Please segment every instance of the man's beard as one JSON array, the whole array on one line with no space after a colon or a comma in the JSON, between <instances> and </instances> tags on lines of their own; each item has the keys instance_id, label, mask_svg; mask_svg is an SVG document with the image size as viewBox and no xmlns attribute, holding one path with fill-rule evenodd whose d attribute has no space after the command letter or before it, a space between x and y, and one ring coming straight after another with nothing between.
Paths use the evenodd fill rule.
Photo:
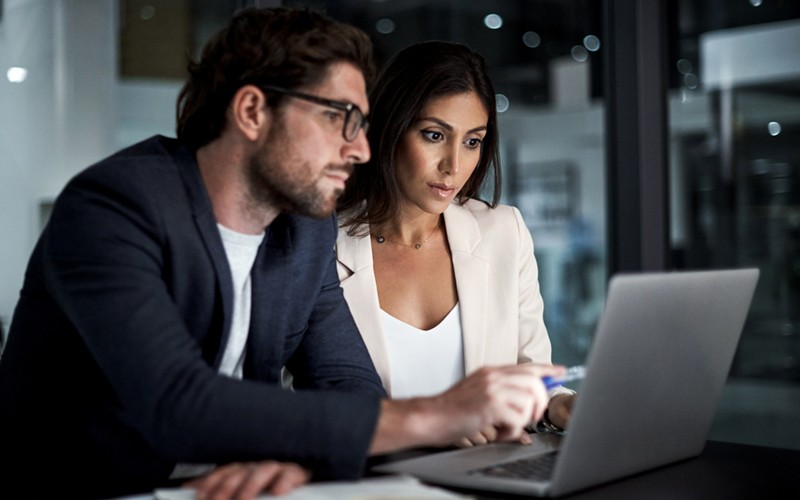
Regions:
<instances>
[{"instance_id":1,"label":"man's beard","mask_svg":"<svg viewBox=\"0 0 800 500\"><path fill-rule=\"evenodd\" d=\"M250 159L247 170L247 183L249 190L249 197L256 206L269 206L277 208L282 211L318 218L323 218L331 215L336 207L336 201L342 193L341 189L336 190L328 196L321 192L318 183L325 171L334 170L342 170L352 174L353 166L349 164L339 166L329 165L321 172L320 176L313 178L305 176L309 169L307 163L281 167L280 163L273 163L268 160L269 154L265 148Z\"/></svg>"}]
</instances>

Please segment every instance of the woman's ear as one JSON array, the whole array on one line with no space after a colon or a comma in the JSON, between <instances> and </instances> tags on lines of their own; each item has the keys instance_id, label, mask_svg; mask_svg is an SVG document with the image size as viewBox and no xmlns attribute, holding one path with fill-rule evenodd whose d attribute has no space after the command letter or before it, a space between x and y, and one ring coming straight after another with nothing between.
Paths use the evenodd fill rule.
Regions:
<instances>
[{"instance_id":1,"label":"woman's ear","mask_svg":"<svg viewBox=\"0 0 800 500\"><path fill-rule=\"evenodd\" d=\"M246 85L237 90L232 100L231 108L232 116L232 125L244 135L248 140L253 141L257 140L262 130L266 128L271 117L271 112L266 105L266 95L257 87L253 85Z\"/></svg>"}]
</instances>

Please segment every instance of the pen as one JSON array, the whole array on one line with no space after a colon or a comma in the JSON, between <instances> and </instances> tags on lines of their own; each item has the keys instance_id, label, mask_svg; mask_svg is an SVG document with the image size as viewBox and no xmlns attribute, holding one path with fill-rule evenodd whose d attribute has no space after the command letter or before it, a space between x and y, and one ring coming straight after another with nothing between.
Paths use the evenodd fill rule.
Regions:
<instances>
[{"instance_id":1,"label":"pen","mask_svg":"<svg viewBox=\"0 0 800 500\"><path fill-rule=\"evenodd\" d=\"M558 387L567 382L583 379L585 375L585 367L582 365L579 365L568 368L565 374L561 376L556 377L546 376L541 378L547 390L550 390L556 387Z\"/></svg>"}]
</instances>

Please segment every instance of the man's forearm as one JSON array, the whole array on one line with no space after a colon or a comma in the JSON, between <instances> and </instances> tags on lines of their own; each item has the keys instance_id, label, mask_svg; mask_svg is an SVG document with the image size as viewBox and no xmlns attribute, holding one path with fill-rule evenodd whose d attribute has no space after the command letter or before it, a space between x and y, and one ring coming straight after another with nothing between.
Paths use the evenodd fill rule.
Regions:
<instances>
[{"instance_id":1,"label":"man's forearm","mask_svg":"<svg viewBox=\"0 0 800 500\"><path fill-rule=\"evenodd\" d=\"M381 402L381 410L380 415L369 451L371 455L387 453L415 447L436 445L443 438L442 412L436 410L437 404L437 398L412 398L414 399L394 400L386 399Z\"/></svg>"}]
</instances>

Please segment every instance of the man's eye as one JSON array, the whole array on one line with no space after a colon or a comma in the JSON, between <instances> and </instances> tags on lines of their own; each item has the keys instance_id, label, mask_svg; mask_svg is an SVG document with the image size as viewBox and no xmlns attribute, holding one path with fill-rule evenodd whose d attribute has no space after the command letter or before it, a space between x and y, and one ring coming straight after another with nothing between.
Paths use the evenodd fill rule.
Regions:
<instances>
[{"instance_id":1,"label":"man's eye","mask_svg":"<svg viewBox=\"0 0 800 500\"><path fill-rule=\"evenodd\" d=\"M342 120L343 118L343 113L335 111L326 111L325 115L328 120L332 122L337 122Z\"/></svg>"}]
</instances>

